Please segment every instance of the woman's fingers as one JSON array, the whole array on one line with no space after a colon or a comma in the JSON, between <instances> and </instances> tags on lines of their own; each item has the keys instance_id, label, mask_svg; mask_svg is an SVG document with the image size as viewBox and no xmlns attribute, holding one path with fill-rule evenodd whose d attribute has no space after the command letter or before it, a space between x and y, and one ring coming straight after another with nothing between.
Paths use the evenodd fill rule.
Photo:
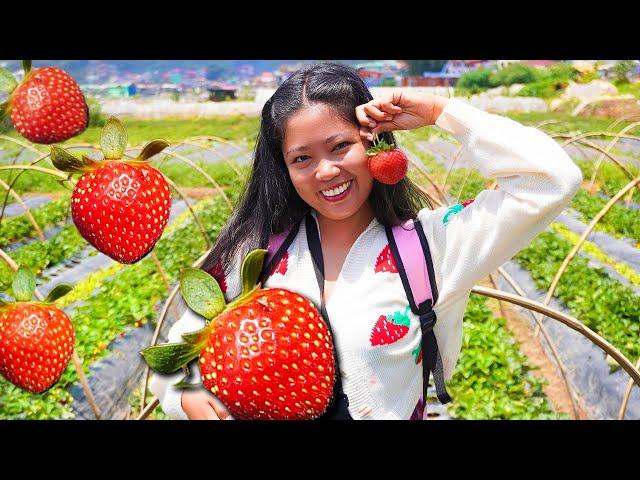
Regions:
<instances>
[{"instance_id":1,"label":"woman's fingers","mask_svg":"<svg viewBox=\"0 0 640 480\"><path fill-rule=\"evenodd\" d=\"M217 416L220 420L232 420L234 419L229 411L223 403L215 396L211 396L209 401L215 412Z\"/></svg>"},{"instance_id":2,"label":"woman's fingers","mask_svg":"<svg viewBox=\"0 0 640 480\"><path fill-rule=\"evenodd\" d=\"M364 128L360 128L360 136L365 140L369 141L373 141L373 134L371 133L371 129L366 128L362 127Z\"/></svg>"},{"instance_id":3,"label":"woman's fingers","mask_svg":"<svg viewBox=\"0 0 640 480\"><path fill-rule=\"evenodd\" d=\"M372 103L367 103L369 104L365 104L364 109L365 113L370 117L379 122L392 120L393 116L392 114L385 112L381 110L377 106Z\"/></svg>"}]
</instances>

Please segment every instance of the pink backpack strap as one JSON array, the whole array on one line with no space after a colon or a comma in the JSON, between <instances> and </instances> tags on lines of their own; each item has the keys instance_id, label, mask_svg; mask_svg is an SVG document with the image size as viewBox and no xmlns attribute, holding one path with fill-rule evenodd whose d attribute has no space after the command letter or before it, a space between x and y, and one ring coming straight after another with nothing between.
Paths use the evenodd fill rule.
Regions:
<instances>
[{"instance_id":1,"label":"pink backpack strap","mask_svg":"<svg viewBox=\"0 0 640 480\"><path fill-rule=\"evenodd\" d=\"M429 247L423 232L421 223L410 219L403 224L392 227L392 232L395 245L389 245L395 257L399 254L406 276L401 274L402 281L407 283L404 288L412 295L408 298L413 312L418 313L422 304L428 301L432 307L437 299L437 289Z\"/></svg>"},{"instance_id":2,"label":"pink backpack strap","mask_svg":"<svg viewBox=\"0 0 640 480\"><path fill-rule=\"evenodd\" d=\"M419 317L422 335L421 345L423 372L423 394L411 418L423 418L427 395L427 389L431 371L433 374L437 397L443 405L452 400L445 388L443 365L433 328L436 322L436 315L432 308L438 299L438 294L430 249L421 222L417 219L410 219L403 224L385 228L390 248L398 269L412 312Z\"/></svg>"}]
</instances>

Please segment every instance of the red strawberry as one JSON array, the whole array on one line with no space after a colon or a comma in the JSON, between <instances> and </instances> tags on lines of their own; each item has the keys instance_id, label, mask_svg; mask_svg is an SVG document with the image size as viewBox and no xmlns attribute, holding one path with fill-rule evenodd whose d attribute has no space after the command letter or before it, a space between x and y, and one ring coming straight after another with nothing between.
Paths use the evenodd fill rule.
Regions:
<instances>
[{"instance_id":1,"label":"red strawberry","mask_svg":"<svg viewBox=\"0 0 640 480\"><path fill-rule=\"evenodd\" d=\"M125 264L135 263L147 255L158 241L169 218L171 203L170 188L163 175L145 161L169 145L163 140L155 140L148 143L137 158L132 160L121 160L126 144L126 133L117 119L111 118L104 128L101 141L105 160L100 162L83 157L80 161L59 147L52 147L52 161L57 168L64 171L83 173L75 186L72 197L72 218L80 234L98 250L119 262Z\"/></svg>"},{"instance_id":2,"label":"red strawberry","mask_svg":"<svg viewBox=\"0 0 640 480\"><path fill-rule=\"evenodd\" d=\"M368 168L373 178L384 184L394 185L401 181L406 176L408 165L408 161L406 155L402 151L383 141L379 141L374 147L368 150L369 159L368 160Z\"/></svg>"},{"instance_id":3,"label":"red strawberry","mask_svg":"<svg viewBox=\"0 0 640 480\"><path fill-rule=\"evenodd\" d=\"M288 252L285 251L284 255L282 257L276 266L273 271L273 274L278 273L282 275L285 275L287 271L288 267Z\"/></svg>"},{"instance_id":4,"label":"red strawberry","mask_svg":"<svg viewBox=\"0 0 640 480\"><path fill-rule=\"evenodd\" d=\"M65 284L56 286L44 302L29 302L35 289L35 278L29 270L20 267L14 278L13 289L17 302L0 304L0 374L16 386L32 393L41 393L52 387L58 380L64 371L73 353L75 338L74 328L66 313L51 303L70 291L71 287Z\"/></svg>"},{"instance_id":5,"label":"red strawberry","mask_svg":"<svg viewBox=\"0 0 640 480\"><path fill-rule=\"evenodd\" d=\"M218 316L205 348L200 355L200 368L204 387L220 398L236 419L301 419L318 417L326 410L332 395L335 371L332 340L328 329L320 314L310 301L292 291L281 289L262 289L257 291L248 302L233 308Z\"/></svg>"},{"instance_id":6,"label":"red strawberry","mask_svg":"<svg viewBox=\"0 0 640 480\"><path fill-rule=\"evenodd\" d=\"M98 250L121 263L127 264L137 262L150 252L160 237L169 219L171 198L169 186L161 173L147 164L133 165L118 161L106 161L97 169L80 177L72 195L72 218L80 234Z\"/></svg>"},{"instance_id":7,"label":"red strawberry","mask_svg":"<svg viewBox=\"0 0 640 480\"><path fill-rule=\"evenodd\" d=\"M374 269L375 273L384 272L399 273L389 245L387 244L377 257Z\"/></svg>"},{"instance_id":8,"label":"red strawberry","mask_svg":"<svg viewBox=\"0 0 640 480\"><path fill-rule=\"evenodd\" d=\"M266 249L251 251L244 261L241 270L242 295L226 306L219 286L209 274L200 270L184 269L181 273L181 291L186 302L196 312L211 321L200 331L182 335L186 342L149 347L141 353L151 368L161 373L171 373L185 366L194 358L198 357L203 386L223 401L235 419L315 419L326 411L332 397L336 374L333 340L329 328L312 302L297 293L285 289L252 287L261 273Z\"/></svg>"},{"instance_id":9,"label":"red strawberry","mask_svg":"<svg viewBox=\"0 0 640 480\"><path fill-rule=\"evenodd\" d=\"M64 371L72 355L75 339L73 326L68 316L61 310L55 306L21 302L16 302L0 313L0 374L17 386L32 393L43 393L56 383Z\"/></svg>"},{"instance_id":10,"label":"red strawberry","mask_svg":"<svg viewBox=\"0 0 640 480\"><path fill-rule=\"evenodd\" d=\"M88 108L83 95L77 82L65 71L56 67L42 67L27 71L24 80L13 90L9 102L12 122L17 132L29 140L35 143L47 144L64 141L84 131L88 124Z\"/></svg>"},{"instance_id":11,"label":"red strawberry","mask_svg":"<svg viewBox=\"0 0 640 480\"><path fill-rule=\"evenodd\" d=\"M390 344L396 342L407 334L409 330L409 320L406 314L409 307L408 306L404 313L400 312L395 312L388 317L384 315L380 316L373 329L370 336L370 341L372 346L377 346Z\"/></svg>"}]
</instances>

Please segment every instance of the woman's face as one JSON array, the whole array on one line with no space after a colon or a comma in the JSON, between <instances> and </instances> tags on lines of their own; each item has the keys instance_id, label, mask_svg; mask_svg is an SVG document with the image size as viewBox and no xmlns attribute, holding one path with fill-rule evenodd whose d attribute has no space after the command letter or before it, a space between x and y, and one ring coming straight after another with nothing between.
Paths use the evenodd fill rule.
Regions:
<instances>
[{"instance_id":1,"label":"woman's face","mask_svg":"<svg viewBox=\"0 0 640 480\"><path fill-rule=\"evenodd\" d=\"M313 104L297 111L286 123L282 150L285 162L295 189L302 199L321 215L332 220L343 220L359 212L367 201L373 185L373 179L368 169L366 149L370 146L368 141L361 139L358 126L344 119L333 109L323 104Z\"/></svg>"}]
</instances>

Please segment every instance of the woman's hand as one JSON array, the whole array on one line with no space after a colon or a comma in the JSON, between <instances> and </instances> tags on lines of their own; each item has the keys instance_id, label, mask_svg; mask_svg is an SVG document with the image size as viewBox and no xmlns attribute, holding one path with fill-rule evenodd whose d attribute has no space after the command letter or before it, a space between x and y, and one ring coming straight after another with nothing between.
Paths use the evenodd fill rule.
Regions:
<instances>
[{"instance_id":1,"label":"woman's hand","mask_svg":"<svg viewBox=\"0 0 640 480\"><path fill-rule=\"evenodd\" d=\"M406 89L399 89L374 99L367 103L356 107L356 116L362 127L360 132L362 137L371 141L374 135L383 132L397 130L408 130L434 124L444 108L448 100L447 98L430 94L419 93Z\"/></svg>"},{"instance_id":2,"label":"woman's hand","mask_svg":"<svg viewBox=\"0 0 640 480\"><path fill-rule=\"evenodd\" d=\"M181 404L185 413L190 420L234 420L227 408L211 393L203 389L197 389L195 390L186 390L182 392L181 399Z\"/></svg>"}]
</instances>

